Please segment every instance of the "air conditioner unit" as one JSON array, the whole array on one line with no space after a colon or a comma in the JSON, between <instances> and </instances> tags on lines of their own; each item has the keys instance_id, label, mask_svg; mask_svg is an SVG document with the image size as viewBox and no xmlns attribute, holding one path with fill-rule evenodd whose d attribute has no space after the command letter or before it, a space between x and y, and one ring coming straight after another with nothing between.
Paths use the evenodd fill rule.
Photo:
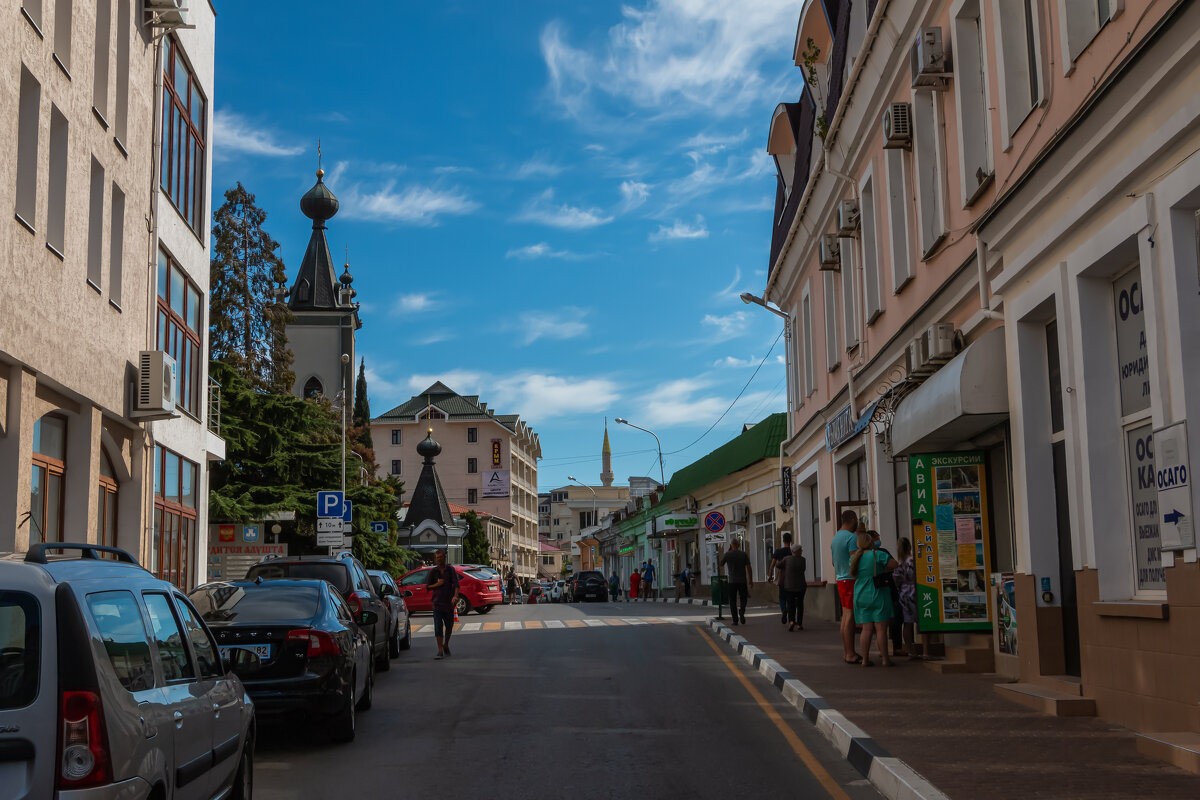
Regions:
<instances>
[{"instance_id":1,"label":"air conditioner unit","mask_svg":"<svg viewBox=\"0 0 1200 800\"><path fill-rule=\"evenodd\" d=\"M139 358L136 409L135 416L141 419L162 419L176 417L175 402L177 388L176 361L163 350L140 351Z\"/></svg>"},{"instance_id":2,"label":"air conditioner unit","mask_svg":"<svg viewBox=\"0 0 1200 800\"><path fill-rule=\"evenodd\" d=\"M840 269L840 246L837 234L823 234L820 240L819 251L821 270L836 270Z\"/></svg>"},{"instance_id":3,"label":"air conditioner unit","mask_svg":"<svg viewBox=\"0 0 1200 800\"><path fill-rule=\"evenodd\" d=\"M912 339L907 349L907 359L908 375L913 376L923 376L931 374L935 371L936 367L930 360L928 356L927 336L923 334Z\"/></svg>"},{"instance_id":4,"label":"air conditioner unit","mask_svg":"<svg viewBox=\"0 0 1200 800\"><path fill-rule=\"evenodd\" d=\"M954 357L956 352L955 341L955 329L953 323L935 323L925 333L927 355L930 361L936 363L944 363Z\"/></svg>"},{"instance_id":5,"label":"air conditioner unit","mask_svg":"<svg viewBox=\"0 0 1200 800\"><path fill-rule=\"evenodd\" d=\"M748 522L749 516L749 505L742 503L734 503L732 510L732 522L736 524L743 524Z\"/></svg>"},{"instance_id":6,"label":"air conditioner unit","mask_svg":"<svg viewBox=\"0 0 1200 800\"><path fill-rule=\"evenodd\" d=\"M942 31L940 27L923 28L916 39L910 52L910 66L912 78L912 87L932 87L944 89L951 74L942 39Z\"/></svg>"},{"instance_id":7,"label":"air conditioner unit","mask_svg":"<svg viewBox=\"0 0 1200 800\"><path fill-rule=\"evenodd\" d=\"M896 102L891 104L885 109L882 119L882 132L885 140L884 149L911 149L912 143L912 117L911 104L907 102Z\"/></svg>"},{"instance_id":8,"label":"air conditioner unit","mask_svg":"<svg viewBox=\"0 0 1200 800\"><path fill-rule=\"evenodd\" d=\"M154 27L175 27L187 24L187 0L144 0L144 9L150 25Z\"/></svg>"},{"instance_id":9,"label":"air conditioner unit","mask_svg":"<svg viewBox=\"0 0 1200 800\"><path fill-rule=\"evenodd\" d=\"M685 497L685 507L688 512L693 513L697 512L697 502L695 498L689 495Z\"/></svg>"},{"instance_id":10,"label":"air conditioner unit","mask_svg":"<svg viewBox=\"0 0 1200 800\"><path fill-rule=\"evenodd\" d=\"M843 236L850 236L859 230L861 222L860 209L857 201L852 199L840 201L838 208L838 222L839 234Z\"/></svg>"}]
</instances>

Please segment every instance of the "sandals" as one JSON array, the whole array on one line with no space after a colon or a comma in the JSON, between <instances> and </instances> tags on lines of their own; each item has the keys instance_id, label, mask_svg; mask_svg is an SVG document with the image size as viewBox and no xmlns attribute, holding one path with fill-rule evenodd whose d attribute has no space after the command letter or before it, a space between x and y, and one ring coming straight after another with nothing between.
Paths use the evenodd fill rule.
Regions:
<instances>
[{"instance_id":1,"label":"sandals","mask_svg":"<svg viewBox=\"0 0 1200 800\"><path fill-rule=\"evenodd\" d=\"M851 660L843 659L844 663L848 665L859 665L863 663L863 660L861 656L856 654L855 659Z\"/></svg>"}]
</instances>

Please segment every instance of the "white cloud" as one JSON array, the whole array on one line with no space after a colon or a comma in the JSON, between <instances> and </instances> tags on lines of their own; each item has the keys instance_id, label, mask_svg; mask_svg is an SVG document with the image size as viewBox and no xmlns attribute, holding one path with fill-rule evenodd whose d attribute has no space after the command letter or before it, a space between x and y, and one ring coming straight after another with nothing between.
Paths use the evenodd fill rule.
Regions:
<instances>
[{"instance_id":1,"label":"white cloud","mask_svg":"<svg viewBox=\"0 0 1200 800\"><path fill-rule=\"evenodd\" d=\"M668 427L684 425L707 427L719 418L730 406L732 399L708 394L709 384L705 381L693 379L682 379L668 382L658 386L638 400L639 417L644 417L649 427ZM752 408L768 399L769 392L754 392L743 395L737 402L743 407Z\"/></svg>"},{"instance_id":2,"label":"white cloud","mask_svg":"<svg viewBox=\"0 0 1200 800\"><path fill-rule=\"evenodd\" d=\"M744 360L733 356L727 356L713 362L713 368L745 368L757 366L762 360L754 356L750 356Z\"/></svg>"},{"instance_id":3,"label":"white cloud","mask_svg":"<svg viewBox=\"0 0 1200 800\"><path fill-rule=\"evenodd\" d=\"M746 312L742 311L736 311L726 316L706 315L702 320L702 324L714 330L713 337L708 340L718 342L744 335L748 319Z\"/></svg>"},{"instance_id":4,"label":"white cloud","mask_svg":"<svg viewBox=\"0 0 1200 800\"><path fill-rule=\"evenodd\" d=\"M401 295L397 298L394 307L397 312L408 314L419 313L433 310L439 305L436 299L431 293L413 293Z\"/></svg>"},{"instance_id":5,"label":"white cloud","mask_svg":"<svg viewBox=\"0 0 1200 800\"><path fill-rule=\"evenodd\" d=\"M670 227L660 225L657 231L651 234L649 240L653 241L708 238L709 233L702 216L697 215L695 225L689 225L677 219Z\"/></svg>"},{"instance_id":6,"label":"white cloud","mask_svg":"<svg viewBox=\"0 0 1200 800\"><path fill-rule=\"evenodd\" d=\"M516 219L560 228L577 230L595 227L611 222L613 217L596 208L587 209L554 203L554 189L547 189L528 203Z\"/></svg>"},{"instance_id":7,"label":"white cloud","mask_svg":"<svg viewBox=\"0 0 1200 800\"><path fill-rule=\"evenodd\" d=\"M403 223L421 225L435 225L442 216L469 214L479 208L479 204L457 189L442 189L429 186L410 185L398 190L395 181L386 181L379 189L363 190L357 182L337 192L344 217L352 219Z\"/></svg>"},{"instance_id":8,"label":"white cloud","mask_svg":"<svg viewBox=\"0 0 1200 800\"><path fill-rule=\"evenodd\" d=\"M524 419L533 421L579 413L603 411L621 397L614 381L603 378L581 378L529 373L507 378L501 378L488 385L488 394L495 398L494 407L518 410Z\"/></svg>"},{"instance_id":9,"label":"white cloud","mask_svg":"<svg viewBox=\"0 0 1200 800\"><path fill-rule=\"evenodd\" d=\"M541 51L548 70L550 92L569 115L580 115L592 90L650 109L686 112L694 108L708 109L717 114L733 114L766 97L777 97L778 91L759 70L768 59L779 64L779 74L790 72L777 54L789 52L793 42L797 4L791 0L767 0L755 3L708 3L695 0L650 0L644 8L621 7L622 21L609 29L607 41L591 50L578 48L569 43L562 23L550 22L541 33Z\"/></svg>"},{"instance_id":10,"label":"white cloud","mask_svg":"<svg viewBox=\"0 0 1200 800\"><path fill-rule=\"evenodd\" d=\"M410 396L422 391L439 381L461 395L477 394L481 388L488 384L488 376L480 372L459 369L437 374L414 374L409 376L407 380L407 387Z\"/></svg>"},{"instance_id":11,"label":"white cloud","mask_svg":"<svg viewBox=\"0 0 1200 800\"><path fill-rule=\"evenodd\" d=\"M648 199L650 194L648 184L633 180L625 180L620 185L620 191L622 199L619 209L621 213L627 213L643 205Z\"/></svg>"},{"instance_id":12,"label":"white cloud","mask_svg":"<svg viewBox=\"0 0 1200 800\"><path fill-rule=\"evenodd\" d=\"M690 153L703 154L711 154L723 150L729 146L744 141L750 133L747 129L743 129L739 134L720 135L703 132L696 134L681 144L680 148Z\"/></svg>"},{"instance_id":13,"label":"white cloud","mask_svg":"<svg viewBox=\"0 0 1200 800\"><path fill-rule=\"evenodd\" d=\"M585 335L588 331L588 325L582 321L587 314L586 310L573 307L564 307L560 312L543 311L533 311L522 313L515 329L523 335L523 344L528 345L539 339L569 339Z\"/></svg>"},{"instance_id":14,"label":"white cloud","mask_svg":"<svg viewBox=\"0 0 1200 800\"><path fill-rule=\"evenodd\" d=\"M297 145L286 145L278 143L271 131L256 127L244 117L227 109L219 109L214 112L213 123L213 154L218 159L228 158L231 153L242 153L255 156L276 157L285 157L298 155L304 151L304 147Z\"/></svg>"},{"instance_id":15,"label":"white cloud","mask_svg":"<svg viewBox=\"0 0 1200 800\"><path fill-rule=\"evenodd\" d=\"M740 295L739 286L742 280L742 275L740 267L735 267L735 276L729 284L714 296L718 299L740 299Z\"/></svg>"},{"instance_id":16,"label":"white cloud","mask_svg":"<svg viewBox=\"0 0 1200 800\"><path fill-rule=\"evenodd\" d=\"M565 250L555 250L545 241L534 244L508 250L505 256L506 259L530 260L548 258L571 260L578 260L584 256Z\"/></svg>"},{"instance_id":17,"label":"white cloud","mask_svg":"<svg viewBox=\"0 0 1200 800\"><path fill-rule=\"evenodd\" d=\"M554 163L540 155L527 160L516 171L514 176L518 179L526 179L538 177L555 177L563 172L565 168L561 165Z\"/></svg>"}]
</instances>

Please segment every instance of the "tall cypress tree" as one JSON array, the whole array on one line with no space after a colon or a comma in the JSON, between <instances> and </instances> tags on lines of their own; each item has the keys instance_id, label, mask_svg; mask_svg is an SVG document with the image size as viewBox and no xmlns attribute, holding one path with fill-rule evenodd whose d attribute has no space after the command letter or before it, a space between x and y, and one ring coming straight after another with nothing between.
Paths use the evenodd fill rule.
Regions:
<instances>
[{"instance_id":1,"label":"tall cypress tree","mask_svg":"<svg viewBox=\"0 0 1200 800\"><path fill-rule=\"evenodd\" d=\"M287 347L285 328L291 316L283 299L287 276L283 261L277 254L279 245L263 228L267 213L255 205L255 197L239 183L225 193L225 203L214 213L213 252L210 268L210 357L232 365L252 388L277 393L289 392L295 380L290 369L292 356Z\"/></svg>"},{"instance_id":2,"label":"tall cypress tree","mask_svg":"<svg viewBox=\"0 0 1200 800\"><path fill-rule=\"evenodd\" d=\"M361 359L360 368L356 382L352 421L354 426L363 428L365 432L359 440L368 448L373 448L373 443L371 439L369 425L371 417L367 389L367 382L365 376L365 359Z\"/></svg>"}]
</instances>

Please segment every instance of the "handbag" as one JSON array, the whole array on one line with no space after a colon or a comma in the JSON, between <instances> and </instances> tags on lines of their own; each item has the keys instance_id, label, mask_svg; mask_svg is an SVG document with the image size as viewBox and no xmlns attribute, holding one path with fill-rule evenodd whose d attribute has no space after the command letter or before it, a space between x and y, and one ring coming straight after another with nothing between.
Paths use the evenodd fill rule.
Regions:
<instances>
[{"instance_id":1,"label":"handbag","mask_svg":"<svg viewBox=\"0 0 1200 800\"><path fill-rule=\"evenodd\" d=\"M878 564L878 551L872 551L873 561L873 574L872 579L873 585L877 588L887 588L892 582L891 575L887 573L879 574L877 570Z\"/></svg>"}]
</instances>

